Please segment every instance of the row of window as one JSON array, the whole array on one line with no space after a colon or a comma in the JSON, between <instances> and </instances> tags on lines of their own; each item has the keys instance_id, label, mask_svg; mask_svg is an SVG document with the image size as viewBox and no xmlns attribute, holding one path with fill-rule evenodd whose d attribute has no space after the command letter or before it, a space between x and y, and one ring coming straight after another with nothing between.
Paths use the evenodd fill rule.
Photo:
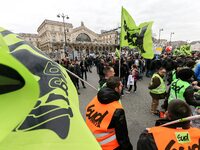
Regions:
<instances>
[{"instance_id":1,"label":"row of window","mask_svg":"<svg viewBox=\"0 0 200 150\"><path fill-rule=\"evenodd\" d=\"M55 31L64 32L64 27L58 26L50 26L50 30L54 32ZM65 27L66 32L69 32L69 29Z\"/></svg>"}]
</instances>

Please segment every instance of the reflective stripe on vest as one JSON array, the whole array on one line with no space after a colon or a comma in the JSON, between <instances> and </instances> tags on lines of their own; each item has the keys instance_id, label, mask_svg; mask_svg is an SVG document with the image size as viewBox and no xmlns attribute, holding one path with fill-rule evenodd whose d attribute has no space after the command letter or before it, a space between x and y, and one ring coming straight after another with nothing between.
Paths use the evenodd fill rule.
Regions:
<instances>
[{"instance_id":1,"label":"reflective stripe on vest","mask_svg":"<svg viewBox=\"0 0 200 150\"><path fill-rule=\"evenodd\" d=\"M149 133L152 133L158 150L199 150L200 148L200 129L196 128L182 129L179 128L175 129L164 127L153 127L148 130Z\"/></svg>"},{"instance_id":2,"label":"reflective stripe on vest","mask_svg":"<svg viewBox=\"0 0 200 150\"><path fill-rule=\"evenodd\" d=\"M170 95L168 101L168 103L173 100L175 99L179 99L180 100L185 101L184 94L185 90L191 85L187 82L181 80L181 79L177 79L175 80L171 83L170 90Z\"/></svg>"},{"instance_id":3,"label":"reflective stripe on vest","mask_svg":"<svg viewBox=\"0 0 200 150\"><path fill-rule=\"evenodd\" d=\"M109 143L115 140L116 140L116 135L115 134L110 137L98 143L101 145L104 145Z\"/></svg>"},{"instance_id":4,"label":"reflective stripe on vest","mask_svg":"<svg viewBox=\"0 0 200 150\"><path fill-rule=\"evenodd\" d=\"M158 94L162 94L166 92L166 88L165 84L163 80L160 76L161 75L159 75L156 73L155 73L152 78L152 81L154 77L155 77L159 78L160 82L160 84L157 88L150 90L151 93Z\"/></svg>"},{"instance_id":5,"label":"reflective stripe on vest","mask_svg":"<svg viewBox=\"0 0 200 150\"><path fill-rule=\"evenodd\" d=\"M95 137L97 138L101 138L110 134L114 132L105 132L103 133L94 134Z\"/></svg>"}]
</instances>

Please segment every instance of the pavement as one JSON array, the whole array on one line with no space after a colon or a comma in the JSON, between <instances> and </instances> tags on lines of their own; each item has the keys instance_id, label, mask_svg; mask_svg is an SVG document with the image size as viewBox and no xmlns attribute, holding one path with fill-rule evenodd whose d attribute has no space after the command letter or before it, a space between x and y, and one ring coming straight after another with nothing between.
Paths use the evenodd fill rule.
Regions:
<instances>
[{"instance_id":1,"label":"pavement","mask_svg":"<svg viewBox=\"0 0 200 150\"><path fill-rule=\"evenodd\" d=\"M158 118L157 116L151 114L150 112L151 98L149 94L148 85L150 81L150 78L143 77L145 78L137 83L138 88L136 92L137 93L130 92L132 93L128 94L125 93L121 100L126 114L127 123L129 134L130 140L133 146L133 149L136 150L137 144L137 143L139 136L145 128L154 126L155 122ZM80 88L79 92L82 93L79 95L80 105L80 110L84 118L85 118L85 108L87 104L91 101L94 96L96 96L97 92L92 88L87 85L85 86L88 88L84 89L81 84L79 82ZM96 69L94 66L92 69L92 73L87 72L88 78L88 82L91 84L95 87L97 87L99 78L97 74Z\"/></svg>"}]
</instances>

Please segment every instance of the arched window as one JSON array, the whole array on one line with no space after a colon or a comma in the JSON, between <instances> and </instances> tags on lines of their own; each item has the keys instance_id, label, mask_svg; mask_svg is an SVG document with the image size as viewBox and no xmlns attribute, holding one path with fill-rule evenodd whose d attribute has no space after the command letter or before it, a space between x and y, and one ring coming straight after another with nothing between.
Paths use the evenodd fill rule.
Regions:
<instances>
[{"instance_id":1,"label":"arched window","mask_svg":"<svg viewBox=\"0 0 200 150\"><path fill-rule=\"evenodd\" d=\"M76 37L76 41L79 42L91 42L91 38L86 34L85 33L81 33Z\"/></svg>"}]
</instances>

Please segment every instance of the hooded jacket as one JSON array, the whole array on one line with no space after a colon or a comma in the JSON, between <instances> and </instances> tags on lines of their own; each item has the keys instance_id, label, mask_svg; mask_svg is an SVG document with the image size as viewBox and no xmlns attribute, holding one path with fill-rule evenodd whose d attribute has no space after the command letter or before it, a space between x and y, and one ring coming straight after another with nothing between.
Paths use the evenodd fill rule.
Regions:
<instances>
[{"instance_id":1,"label":"hooded jacket","mask_svg":"<svg viewBox=\"0 0 200 150\"><path fill-rule=\"evenodd\" d=\"M131 144L129 139L127 125L126 120L125 113L123 109L117 109L114 114L111 121L109 127L107 128L115 128L116 136L118 142L120 146L114 150L131 150L133 149L132 144ZM104 104L108 104L113 102L114 101L118 101L120 98L120 94L115 91L114 90L107 87L104 87L98 92L97 97L100 103Z\"/></svg>"}]
</instances>

